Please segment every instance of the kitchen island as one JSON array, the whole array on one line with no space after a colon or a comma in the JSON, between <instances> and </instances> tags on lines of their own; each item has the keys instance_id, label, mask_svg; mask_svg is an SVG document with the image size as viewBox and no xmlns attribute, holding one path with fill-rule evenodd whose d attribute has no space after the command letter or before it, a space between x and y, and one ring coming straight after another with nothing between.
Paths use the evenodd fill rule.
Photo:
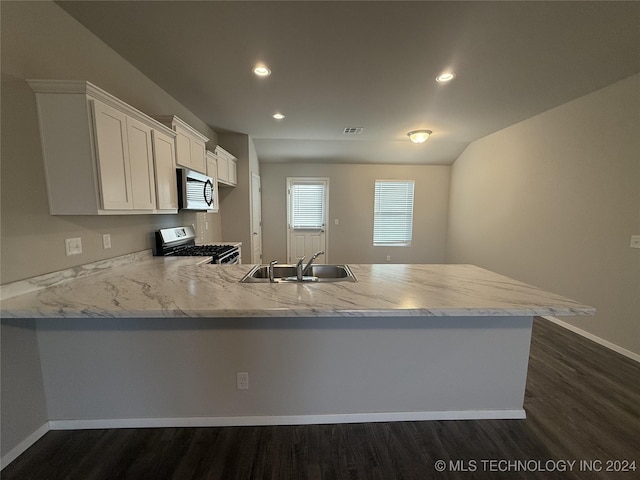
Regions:
<instances>
[{"instance_id":1,"label":"kitchen island","mask_svg":"<svg viewBox=\"0 0 640 480\"><path fill-rule=\"evenodd\" d=\"M350 265L359 282L311 283L239 283L251 265L211 266L194 257L150 257L19 295L2 301L3 329L20 329L24 321L34 324L50 428L274 424L478 418L524 418L523 404L533 315L593 315L593 308L471 265ZM237 372L249 374L248 389L237 389Z\"/></svg>"}]
</instances>

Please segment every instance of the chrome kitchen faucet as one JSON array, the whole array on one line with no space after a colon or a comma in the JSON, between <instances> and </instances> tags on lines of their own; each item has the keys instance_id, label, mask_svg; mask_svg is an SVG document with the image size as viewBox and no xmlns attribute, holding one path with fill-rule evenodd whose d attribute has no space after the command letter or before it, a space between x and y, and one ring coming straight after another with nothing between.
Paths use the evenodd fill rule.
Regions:
<instances>
[{"instance_id":1,"label":"chrome kitchen faucet","mask_svg":"<svg viewBox=\"0 0 640 480\"><path fill-rule=\"evenodd\" d=\"M317 251L311 258L307 264L302 271L302 276L304 276L308 271L311 265L315 259L319 256L324 254L326 252L322 251ZM303 256L299 263L301 263L304 258ZM298 280L301 281L300 277Z\"/></svg>"}]
</instances>

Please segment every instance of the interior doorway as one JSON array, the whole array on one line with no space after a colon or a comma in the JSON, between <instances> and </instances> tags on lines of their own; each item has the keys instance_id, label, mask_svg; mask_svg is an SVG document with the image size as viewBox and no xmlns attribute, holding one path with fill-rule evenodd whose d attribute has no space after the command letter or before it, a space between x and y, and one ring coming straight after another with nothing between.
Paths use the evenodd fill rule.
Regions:
<instances>
[{"instance_id":1,"label":"interior doorway","mask_svg":"<svg viewBox=\"0 0 640 480\"><path fill-rule=\"evenodd\" d=\"M287 259L288 263L294 263L304 256L308 259L317 252L322 251L326 253L317 257L315 263L328 263L328 212L329 178L323 177L287 177Z\"/></svg>"}]
</instances>

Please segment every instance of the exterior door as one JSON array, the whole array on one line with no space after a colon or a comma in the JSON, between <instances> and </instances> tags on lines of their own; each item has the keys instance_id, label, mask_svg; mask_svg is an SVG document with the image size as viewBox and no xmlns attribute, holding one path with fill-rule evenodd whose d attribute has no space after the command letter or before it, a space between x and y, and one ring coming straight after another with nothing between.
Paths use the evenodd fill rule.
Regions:
<instances>
[{"instance_id":1,"label":"exterior door","mask_svg":"<svg viewBox=\"0 0 640 480\"><path fill-rule=\"evenodd\" d=\"M252 216L251 220L252 224L252 243L251 262L255 264L258 263L262 263L262 240L261 217L261 191L260 176L252 172L251 199Z\"/></svg>"},{"instance_id":2,"label":"exterior door","mask_svg":"<svg viewBox=\"0 0 640 480\"><path fill-rule=\"evenodd\" d=\"M288 221L288 237L287 254L289 263L294 263L304 256L308 261L314 253L321 251L326 252L316 259L315 263L326 263L328 259L327 244L328 231L327 231L329 179L316 177L310 178L288 177L287 182L287 189L288 207L287 211Z\"/></svg>"}]
</instances>

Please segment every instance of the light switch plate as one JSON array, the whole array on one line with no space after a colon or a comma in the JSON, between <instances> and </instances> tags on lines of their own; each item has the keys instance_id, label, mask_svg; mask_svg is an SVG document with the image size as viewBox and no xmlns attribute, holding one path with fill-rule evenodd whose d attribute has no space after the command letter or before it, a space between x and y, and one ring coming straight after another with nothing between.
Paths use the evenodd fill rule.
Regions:
<instances>
[{"instance_id":1,"label":"light switch plate","mask_svg":"<svg viewBox=\"0 0 640 480\"><path fill-rule=\"evenodd\" d=\"M631 248L640 248L640 235L633 235L631 238L631 242L630 244Z\"/></svg>"}]
</instances>

